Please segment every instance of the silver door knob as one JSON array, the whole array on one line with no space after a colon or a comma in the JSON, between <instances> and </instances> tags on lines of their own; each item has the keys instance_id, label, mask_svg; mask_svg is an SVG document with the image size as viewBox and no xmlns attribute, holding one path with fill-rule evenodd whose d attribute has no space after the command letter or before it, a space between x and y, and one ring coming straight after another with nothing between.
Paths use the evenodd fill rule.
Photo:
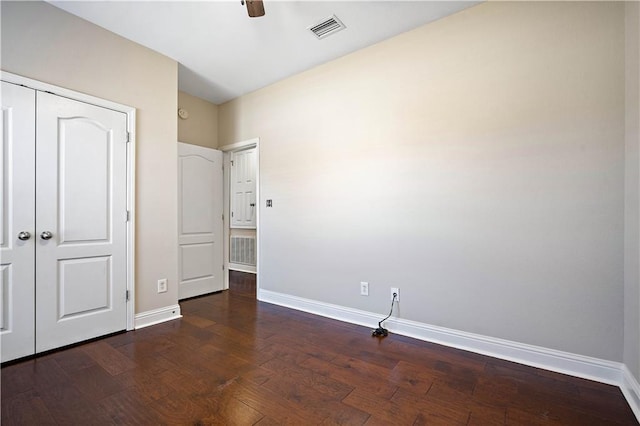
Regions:
<instances>
[{"instance_id":1,"label":"silver door knob","mask_svg":"<svg viewBox=\"0 0 640 426\"><path fill-rule=\"evenodd\" d=\"M19 232L18 237L19 240L25 241L30 239L31 235L30 233L26 231L21 231L23 232Z\"/></svg>"},{"instance_id":2,"label":"silver door knob","mask_svg":"<svg viewBox=\"0 0 640 426\"><path fill-rule=\"evenodd\" d=\"M47 240L51 239L53 235L52 233L48 231L45 231L40 234L41 239L46 240Z\"/></svg>"}]
</instances>

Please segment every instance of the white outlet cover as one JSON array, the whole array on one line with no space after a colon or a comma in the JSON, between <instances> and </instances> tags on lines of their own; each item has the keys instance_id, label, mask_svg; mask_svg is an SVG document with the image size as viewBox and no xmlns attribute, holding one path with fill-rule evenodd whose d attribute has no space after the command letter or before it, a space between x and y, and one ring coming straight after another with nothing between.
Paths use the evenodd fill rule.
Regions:
<instances>
[{"instance_id":1,"label":"white outlet cover","mask_svg":"<svg viewBox=\"0 0 640 426\"><path fill-rule=\"evenodd\" d=\"M167 292L168 288L168 280L166 279L159 279L157 283L157 287L158 293L162 293Z\"/></svg>"},{"instance_id":2,"label":"white outlet cover","mask_svg":"<svg viewBox=\"0 0 640 426\"><path fill-rule=\"evenodd\" d=\"M390 291L390 298L393 302L393 294L396 293L397 297L396 295L395 301L398 302L400 301L399 288L394 288L392 287Z\"/></svg>"},{"instance_id":3,"label":"white outlet cover","mask_svg":"<svg viewBox=\"0 0 640 426\"><path fill-rule=\"evenodd\" d=\"M368 282L360 282L360 294L364 296L368 296L369 294L369 286Z\"/></svg>"}]
</instances>

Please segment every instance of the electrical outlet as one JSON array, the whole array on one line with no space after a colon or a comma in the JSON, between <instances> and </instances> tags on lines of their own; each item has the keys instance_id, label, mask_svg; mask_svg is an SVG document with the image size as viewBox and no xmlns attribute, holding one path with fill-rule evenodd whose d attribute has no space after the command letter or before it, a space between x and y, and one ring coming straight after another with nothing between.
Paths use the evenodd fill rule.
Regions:
<instances>
[{"instance_id":1,"label":"electrical outlet","mask_svg":"<svg viewBox=\"0 0 640 426\"><path fill-rule=\"evenodd\" d=\"M369 286L368 282L360 282L360 294L364 296L368 296L369 294Z\"/></svg>"},{"instance_id":2,"label":"electrical outlet","mask_svg":"<svg viewBox=\"0 0 640 426\"><path fill-rule=\"evenodd\" d=\"M400 301L399 294L399 288L393 288L392 286L390 293L390 297L393 302L394 297L394 293L396 294L395 301L398 302Z\"/></svg>"},{"instance_id":3,"label":"electrical outlet","mask_svg":"<svg viewBox=\"0 0 640 426\"><path fill-rule=\"evenodd\" d=\"M168 288L168 280L165 278L161 279L160 278L157 282L157 289L158 293L162 293L167 292Z\"/></svg>"}]
</instances>

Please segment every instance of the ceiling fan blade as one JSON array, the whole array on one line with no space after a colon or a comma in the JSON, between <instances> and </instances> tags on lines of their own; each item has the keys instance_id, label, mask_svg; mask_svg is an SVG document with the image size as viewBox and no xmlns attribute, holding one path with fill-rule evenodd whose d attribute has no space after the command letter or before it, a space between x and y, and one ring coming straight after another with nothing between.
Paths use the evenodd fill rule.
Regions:
<instances>
[{"instance_id":1,"label":"ceiling fan blade","mask_svg":"<svg viewBox=\"0 0 640 426\"><path fill-rule=\"evenodd\" d=\"M265 15L265 11L264 7L263 2L262 0L246 0L247 8L249 17L260 17Z\"/></svg>"}]
</instances>

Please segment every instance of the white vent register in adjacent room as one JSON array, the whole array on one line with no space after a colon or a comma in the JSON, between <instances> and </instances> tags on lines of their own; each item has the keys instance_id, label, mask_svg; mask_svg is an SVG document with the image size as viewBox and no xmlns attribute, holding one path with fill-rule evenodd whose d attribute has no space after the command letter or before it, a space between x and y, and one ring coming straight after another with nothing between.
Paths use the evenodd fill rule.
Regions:
<instances>
[{"instance_id":1,"label":"white vent register in adjacent room","mask_svg":"<svg viewBox=\"0 0 640 426\"><path fill-rule=\"evenodd\" d=\"M256 241L255 237L233 236L231 237L230 258L230 262L243 265L256 266Z\"/></svg>"},{"instance_id":2,"label":"white vent register in adjacent room","mask_svg":"<svg viewBox=\"0 0 640 426\"><path fill-rule=\"evenodd\" d=\"M323 21L308 28L318 39L322 39L327 37L346 28L346 27L334 14L328 18L324 19Z\"/></svg>"}]
</instances>

